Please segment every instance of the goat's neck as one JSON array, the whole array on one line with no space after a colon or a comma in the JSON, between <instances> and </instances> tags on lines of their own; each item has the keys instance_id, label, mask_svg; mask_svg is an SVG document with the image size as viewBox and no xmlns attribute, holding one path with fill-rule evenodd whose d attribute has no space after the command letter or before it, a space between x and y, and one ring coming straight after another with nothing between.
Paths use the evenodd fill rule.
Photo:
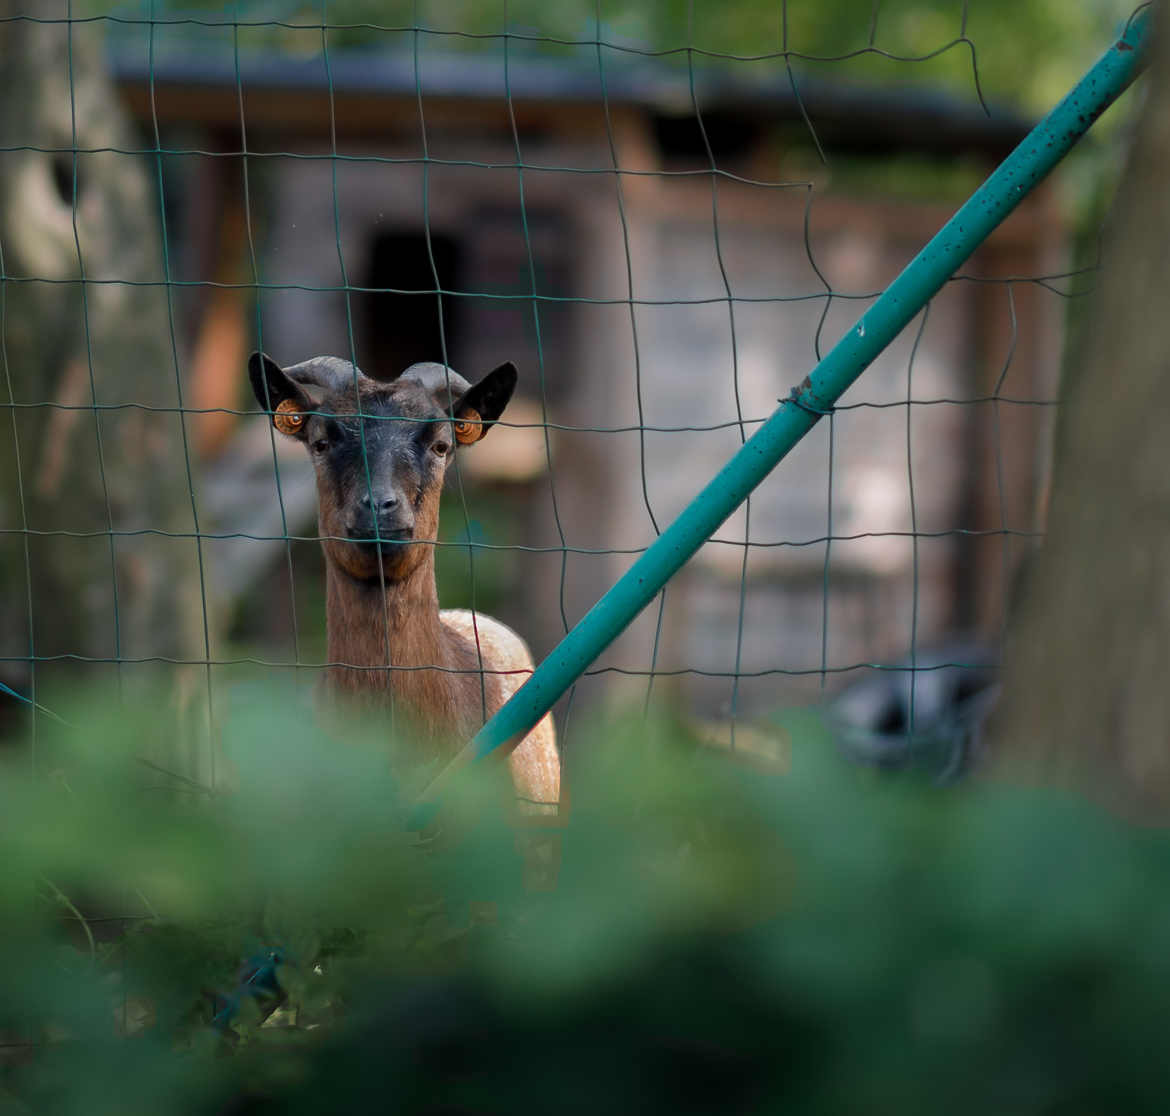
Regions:
<instances>
[{"instance_id":1,"label":"goat's neck","mask_svg":"<svg viewBox=\"0 0 1170 1116\"><path fill-rule=\"evenodd\" d=\"M401 717L400 727L414 726L410 737L424 749L414 757L428 762L436 756L451 755L482 725L483 681L476 672L479 652L462 646L440 620L432 552L408 577L385 586L357 581L327 560L327 616L329 661L334 664L327 673L327 688L336 698L356 700L360 705ZM497 687L489 680L487 698L490 708L499 707Z\"/></svg>"},{"instance_id":2,"label":"goat's neck","mask_svg":"<svg viewBox=\"0 0 1170 1116\"><path fill-rule=\"evenodd\" d=\"M330 670L330 685L336 691L357 694L400 696L412 702L421 712L440 706L451 707L444 692L450 677L441 670L400 670L379 668L449 667L450 652L440 620L432 554L403 580L385 585L358 581L326 561L328 660L337 665Z\"/></svg>"}]
</instances>

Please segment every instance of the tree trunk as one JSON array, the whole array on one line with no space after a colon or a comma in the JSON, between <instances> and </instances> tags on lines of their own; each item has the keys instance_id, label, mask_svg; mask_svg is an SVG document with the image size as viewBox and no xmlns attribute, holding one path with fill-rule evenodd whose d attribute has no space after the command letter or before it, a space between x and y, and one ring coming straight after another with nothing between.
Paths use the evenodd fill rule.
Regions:
<instances>
[{"instance_id":1,"label":"tree trunk","mask_svg":"<svg viewBox=\"0 0 1170 1116\"><path fill-rule=\"evenodd\" d=\"M204 657L196 542L165 275L156 164L151 156L90 149L140 150L143 141L132 134L105 69L101 43L89 24L14 22L4 24L0 40L0 186L2 349L0 353L0 654L0 675L25 687L32 682L31 656L115 660ZM158 667L122 665L122 681L157 674ZM61 668L38 661L37 683L53 678ZM29 10L28 6L0 0L0 16ZM100 676L116 684L112 666Z\"/></svg>"},{"instance_id":2,"label":"tree trunk","mask_svg":"<svg viewBox=\"0 0 1170 1116\"><path fill-rule=\"evenodd\" d=\"M992 738L996 766L1049 781L1093 789L1128 807L1158 809L1170 802L1170 312L1170 189L1170 35L1157 34L1144 104L1126 170L1114 203L1098 287L1089 307L1090 323L1067 383L1057 438L1047 539L1021 586L1005 653L1005 696Z\"/></svg>"}]
</instances>

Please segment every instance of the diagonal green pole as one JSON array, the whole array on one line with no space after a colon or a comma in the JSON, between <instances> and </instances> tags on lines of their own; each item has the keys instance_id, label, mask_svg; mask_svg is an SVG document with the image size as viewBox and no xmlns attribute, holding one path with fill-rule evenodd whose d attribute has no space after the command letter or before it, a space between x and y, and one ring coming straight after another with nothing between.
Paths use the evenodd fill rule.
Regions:
<instances>
[{"instance_id":1,"label":"diagonal green pole","mask_svg":"<svg viewBox=\"0 0 1170 1116\"><path fill-rule=\"evenodd\" d=\"M485 725L450 766L426 789L414 818L416 824L432 813L441 788L467 761L480 758L528 733L576 679L625 628L812 427L980 245L1078 141L1102 112L1123 93L1142 69L1149 32L1149 10L1144 8L1133 17L1121 35L1061 102L1041 121L934 237L816 367L618 581L568 633L515 694Z\"/></svg>"}]
</instances>

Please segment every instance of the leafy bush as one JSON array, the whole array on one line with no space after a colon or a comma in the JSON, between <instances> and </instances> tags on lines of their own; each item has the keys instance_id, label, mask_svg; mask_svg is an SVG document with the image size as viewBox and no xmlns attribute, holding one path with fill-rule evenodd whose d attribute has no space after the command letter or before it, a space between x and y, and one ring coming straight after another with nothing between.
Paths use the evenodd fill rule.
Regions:
<instances>
[{"instance_id":1,"label":"leafy bush","mask_svg":"<svg viewBox=\"0 0 1170 1116\"><path fill-rule=\"evenodd\" d=\"M79 703L78 730L39 740L37 772L13 763L0 780L0 958L0 1113L484 1112L551 1111L1022 1113L1162 1111L1170 1070L1155 1051L1170 1028L1170 844L1063 796L996 786L945 792L846 768L828 750L795 744L791 772L766 776L693 744L680 726L632 718L597 724L591 754L580 757L555 889L525 891L522 859L486 766L446 804L439 832L421 836L404 828L410 794L391 777L380 735L359 724L328 734L289 693L256 687L239 693L222 723L231 790L212 796L137 761L161 731L157 712L137 718Z\"/></svg>"}]
</instances>

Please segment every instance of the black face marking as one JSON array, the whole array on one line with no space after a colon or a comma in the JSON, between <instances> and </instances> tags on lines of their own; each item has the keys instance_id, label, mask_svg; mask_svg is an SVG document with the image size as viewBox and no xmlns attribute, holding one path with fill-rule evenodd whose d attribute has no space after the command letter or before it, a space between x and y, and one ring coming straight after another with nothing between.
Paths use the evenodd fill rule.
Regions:
<instances>
[{"instance_id":1,"label":"black face marking","mask_svg":"<svg viewBox=\"0 0 1170 1116\"><path fill-rule=\"evenodd\" d=\"M352 396L326 400L318 409L323 412L312 421L307 436L320 481L329 488L347 537L358 540L410 538L427 494L442 483L452 435L450 423L430 396L405 384L375 393L363 393L360 416Z\"/></svg>"}]
</instances>

